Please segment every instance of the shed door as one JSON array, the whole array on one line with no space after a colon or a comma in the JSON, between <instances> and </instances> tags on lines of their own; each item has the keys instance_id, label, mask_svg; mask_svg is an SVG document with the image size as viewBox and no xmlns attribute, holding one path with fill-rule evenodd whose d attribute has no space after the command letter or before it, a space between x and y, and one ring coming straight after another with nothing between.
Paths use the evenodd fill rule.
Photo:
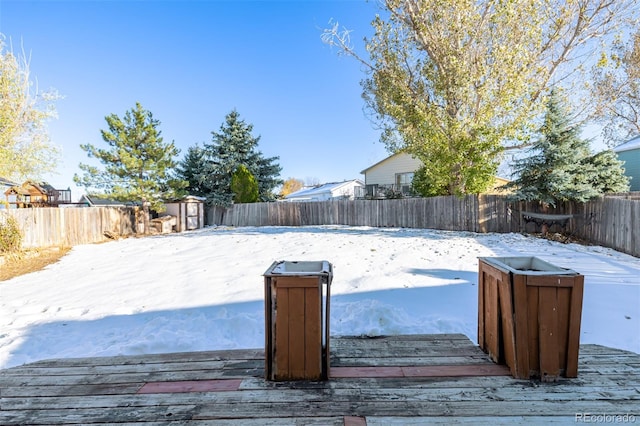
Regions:
<instances>
[{"instance_id":1,"label":"shed door","mask_svg":"<svg viewBox=\"0 0 640 426\"><path fill-rule=\"evenodd\" d=\"M186 222L187 230L199 229L199 211L200 203L186 203Z\"/></svg>"}]
</instances>

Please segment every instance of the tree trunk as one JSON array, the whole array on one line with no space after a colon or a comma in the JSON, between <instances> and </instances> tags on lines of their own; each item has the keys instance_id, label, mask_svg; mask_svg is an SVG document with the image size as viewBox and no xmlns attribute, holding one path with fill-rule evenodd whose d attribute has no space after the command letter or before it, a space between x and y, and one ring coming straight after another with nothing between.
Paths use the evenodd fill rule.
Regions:
<instances>
[{"instance_id":1,"label":"tree trunk","mask_svg":"<svg viewBox=\"0 0 640 426\"><path fill-rule=\"evenodd\" d=\"M149 202L147 202L144 198L142 199L143 213L143 214L144 235L148 235L150 233L149 208Z\"/></svg>"},{"instance_id":2,"label":"tree trunk","mask_svg":"<svg viewBox=\"0 0 640 426\"><path fill-rule=\"evenodd\" d=\"M541 229L542 236L547 236L549 229L549 228L548 224L542 222ZM549 205L546 203L541 203L541 213L547 214L549 211Z\"/></svg>"}]
</instances>

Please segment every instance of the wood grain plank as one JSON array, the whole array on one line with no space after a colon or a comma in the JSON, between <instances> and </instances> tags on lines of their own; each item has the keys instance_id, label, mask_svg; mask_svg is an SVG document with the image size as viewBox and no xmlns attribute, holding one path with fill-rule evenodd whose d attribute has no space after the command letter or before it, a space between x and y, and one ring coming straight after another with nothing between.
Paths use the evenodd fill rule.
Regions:
<instances>
[{"instance_id":1,"label":"wood grain plank","mask_svg":"<svg viewBox=\"0 0 640 426\"><path fill-rule=\"evenodd\" d=\"M552 287L539 287L538 315L539 337L539 348L540 368L539 373L542 381L555 381L560 375L560 368L558 356L558 324L557 288Z\"/></svg>"},{"instance_id":2,"label":"wood grain plank","mask_svg":"<svg viewBox=\"0 0 640 426\"><path fill-rule=\"evenodd\" d=\"M484 271L485 266L485 262L479 261L478 280L478 318L477 337L477 341L479 346L483 351L487 351L485 332L485 321L484 317L485 307L484 294L485 296L485 289L484 291L486 277Z\"/></svg>"},{"instance_id":3,"label":"wood grain plank","mask_svg":"<svg viewBox=\"0 0 640 426\"><path fill-rule=\"evenodd\" d=\"M570 378L577 377L578 371L579 345L581 324L582 308L584 285L584 275L579 275L574 278L574 285L571 291L569 311L569 317L566 358L566 363L565 376Z\"/></svg>"},{"instance_id":4,"label":"wood grain plank","mask_svg":"<svg viewBox=\"0 0 640 426\"><path fill-rule=\"evenodd\" d=\"M304 289L304 370L303 377L308 378L322 379L322 331L321 304L321 285L316 279L316 286Z\"/></svg>"},{"instance_id":5,"label":"wood grain plank","mask_svg":"<svg viewBox=\"0 0 640 426\"><path fill-rule=\"evenodd\" d=\"M262 359L264 356L264 349L234 349L230 350L187 352L136 355L125 355L101 357L86 357L62 359L42 360L27 364L32 368L45 367L84 367L89 366L93 367L102 366L140 365L159 364L164 364L169 362L184 363L188 363L202 361L210 361L234 359ZM20 368L19 366L0 371L4 372Z\"/></svg>"},{"instance_id":6,"label":"wood grain plank","mask_svg":"<svg viewBox=\"0 0 640 426\"><path fill-rule=\"evenodd\" d=\"M289 355L290 340L289 336L290 298L289 299L290 290L282 288L276 287L276 298L275 325L274 335L275 345L274 352L275 362L273 374L273 378L287 378L290 372ZM278 281L278 285L283 279L281 277Z\"/></svg>"},{"instance_id":7,"label":"wood grain plank","mask_svg":"<svg viewBox=\"0 0 640 426\"><path fill-rule=\"evenodd\" d=\"M5 398L2 412L17 411L34 411L51 409L96 409L108 407L115 409L138 407L163 407L213 403L219 406L226 406L232 413L234 406L242 405L295 402L355 402L362 400L385 403L400 400L406 401L439 403L446 402L485 402L506 401L526 403L563 402L582 402L606 400L610 402L621 403L630 409L640 401L640 397L635 389L623 389L612 385L604 389L594 386L588 386L584 392L578 385L569 386L561 392L554 389L530 388L511 386L506 388L480 387L474 389L466 387L434 387L426 389L402 387L402 380L395 380L382 379L378 382L395 383L395 387L367 388L340 388L336 389L320 388L295 388L281 389L277 392L261 389L238 391L187 393L104 396L97 395L90 398L78 396L71 397ZM577 393L585 397L576 398Z\"/></svg>"},{"instance_id":8,"label":"wood grain plank","mask_svg":"<svg viewBox=\"0 0 640 426\"><path fill-rule=\"evenodd\" d=\"M501 334L500 339L501 345L501 349L506 365L510 367L511 373L514 377L517 377L516 339L515 332L513 301L513 286L509 279L509 276L505 274L497 283L500 307L501 327Z\"/></svg>"},{"instance_id":9,"label":"wood grain plank","mask_svg":"<svg viewBox=\"0 0 640 426\"><path fill-rule=\"evenodd\" d=\"M304 302L305 296L305 288L288 288L289 298L289 316L287 326L289 330L289 338L288 363L289 367L287 375L282 378L289 379L300 379L305 377L305 306Z\"/></svg>"},{"instance_id":10,"label":"wood grain plank","mask_svg":"<svg viewBox=\"0 0 640 426\"><path fill-rule=\"evenodd\" d=\"M331 401L266 403L248 404L245 410L237 414L238 418L253 418L265 412L270 412L277 416L307 418L322 412L338 412L358 416L383 416L404 413L410 416L474 416L478 417L493 416L497 413L506 413L510 416L542 416L552 413L556 416L573 416L577 413L603 413L616 414L629 411L634 406L629 401L619 402L598 400L592 401L462 401L435 403L427 403L423 401L414 401L400 400L383 402L379 401L368 401L363 399L356 402ZM216 404L208 404L201 407L198 414L194 415L193 419L213 419L228 416L227 407Z\"/></svg>"},{"instance_id":11,"label":"wood grain plank","mask_svg":"<svg viewBox=\"0 0 640 426\"><path fill-rule=\"evenodd\" d=\"M513 295L514 329L515 351L515 365L516 365L514 377L524 379L529 379L531 360L529 354L530 335L529 334L529 315L528 290L526 284L526 280L522 275L513 277L512 289Z\"/></svg>"},{"instance_id":12,"label":"wood grain plank","mask_svg":"<svg viewBox=\"0 0 640 426\"><path fill-rule=\"evenodd\" d=\"M540 375L540 337L538 321L539 297L539 288L531 285L526 281L526 298L527 308L525 312L527 324L527 339L523 343L523 347L526 351L529 359L527 375L521 378L534 377Z\"/></svg>"},{"instance_id":13,"label":"wood grain plank","mask_svg":"<svg viewBox=\"0 0 640 426\"><path fill-rule=\"evenodd\" d=\"M484 300L485 304L485 337L487 344L488 353L495 362L500 362L500 353L499 317L498 319L499 311L497 281L493 275L488 275L489 279L485 281L485 296Z\"/></svg>"},{"instance_id":14,"label":"wood grain plank","mask_svg":"<svg viewBox=\"0 0 640 426\"><path fill-rule=\"evenodd\" d=\"M562 287L557 288L556 299L558 321L556 333L558 362L560 369L562 375L566 375L568 340L570 324L570 300L572 291L572 287Z\"/></svg>"}]
</instances>

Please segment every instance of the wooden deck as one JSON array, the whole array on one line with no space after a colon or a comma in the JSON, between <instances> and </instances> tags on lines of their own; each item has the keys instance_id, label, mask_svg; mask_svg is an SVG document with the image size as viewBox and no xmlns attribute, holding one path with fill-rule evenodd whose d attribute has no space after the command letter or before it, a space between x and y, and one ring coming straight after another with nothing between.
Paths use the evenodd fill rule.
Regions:
<instances>
[{"instance_id":1,"label":"wooden deck","mask_svg":"<svg viewBox=\"0 0 640 426\"><path fill-rule=\"evenodd\" d=\"M264 380L264 351L259 349L54 360L42 361L0 371L0 425L48 425L71 424L96 425L317 425L519 424L575 424L583 421L614 421L640 422L640 355L596 345L581 345L578 378L562 379L555 383L512 379L506 367L497 365L464 335L412 335L376 338L331 338L331 380L324 382L272 382Z\"/></svg>"}]
</instances>

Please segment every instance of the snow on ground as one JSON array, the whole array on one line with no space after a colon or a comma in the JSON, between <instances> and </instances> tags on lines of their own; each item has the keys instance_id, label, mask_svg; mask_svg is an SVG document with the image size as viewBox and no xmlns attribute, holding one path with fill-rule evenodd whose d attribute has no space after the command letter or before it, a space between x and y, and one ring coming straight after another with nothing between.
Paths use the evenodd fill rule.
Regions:
<instances>
[{"instance_id":1,"label":"snow on ground","mask_svg":"<svg viewBox=\"0 0 640 426\"><path fill-rule=\"evenodd\" d=\"M477 342L477 282L478 256L534 256L585 275L581 343L594 343L640 353L640 259L601 247L559 243L520 234L480 234L417 229L317 226L313 227L212 227L196 231L74 247L70 254L41 271L0 282L0 369L42 359L264 347L264 273L275 260L304 261L327 260L333 264L334 274L331 290L331 335L373 335L427 333L462 333Z\"/></svg>"}]
</instances>

